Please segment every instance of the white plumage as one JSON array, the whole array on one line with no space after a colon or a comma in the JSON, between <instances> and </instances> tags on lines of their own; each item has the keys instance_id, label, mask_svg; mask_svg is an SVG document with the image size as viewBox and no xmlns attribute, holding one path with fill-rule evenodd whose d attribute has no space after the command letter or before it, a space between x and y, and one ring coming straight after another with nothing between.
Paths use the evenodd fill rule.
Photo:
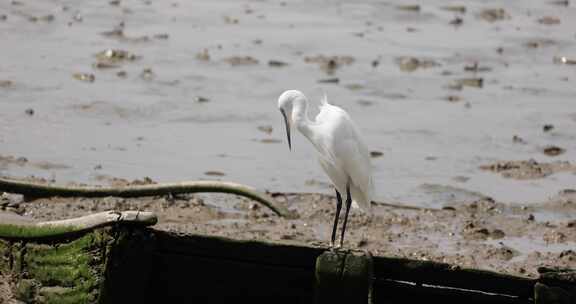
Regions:
<instances>
[{"instance_id":1,"label":"white plumage","mask_svg":"<svg viewBox=\"0 0 576 304\"><path fill-rule=\"evenodd\" d=\"M308 100L304 94L296 90L287 90L278 98L278 106L285 119L289 146L291 147L290 131L293 125L315 146L321 166L336 188L338 199L341 193L346 198L349 194L352 200L356 202L361 209L370 212L374 190L372 178L369 152L357 127L348 114L341 108L328 103L326 96L322 99L319 113L312 122L307 115ZM332 237L332 243L334 242L335 232L341 204L339 199ZM347 207L341 239L341 246L343 241L343 237L347 219L348 210L350 203L347 202Z\"/></svg>"}]
</instances>

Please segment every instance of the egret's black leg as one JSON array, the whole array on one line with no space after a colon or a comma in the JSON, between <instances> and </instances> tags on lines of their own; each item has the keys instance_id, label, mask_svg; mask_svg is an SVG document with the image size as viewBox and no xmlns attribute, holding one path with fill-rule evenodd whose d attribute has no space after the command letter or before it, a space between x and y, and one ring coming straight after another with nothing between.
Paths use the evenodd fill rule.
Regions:
<instances>
[{"instance_id":1,"label":"egret's black leg","mask_svg":"<svg viewBox=\"0 0 576 304\"><path fill-rule=\"evenodd\" d=\"M346 189L347 194L346 201L346 208L344 220L342 228L340 243L340 247L343 247L343 242L346 228L348 216L352 201L350 191L350 186L348 182Z\"/></svg>"},{"instance_id":2,"label":"egret's black leg","mask_svg":"<svg viewBox=\"0 0 576 304\"><path fill-rule=\"evenodd\" d=\"M340 194L337 189L336 191L337 205L333 227L331 238L330 247L332 247L333 248L335 243L336 237L337 226L342 204L342 199Z\"/></svg>"}]
</instances>

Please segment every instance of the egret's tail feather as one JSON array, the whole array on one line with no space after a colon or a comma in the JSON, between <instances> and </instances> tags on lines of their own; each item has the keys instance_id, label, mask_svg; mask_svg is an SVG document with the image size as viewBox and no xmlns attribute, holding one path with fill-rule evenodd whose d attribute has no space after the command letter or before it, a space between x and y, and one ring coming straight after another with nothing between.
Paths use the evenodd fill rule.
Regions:
<instances>
[{"instance_id":1,"label":"egret's tail feather","mask_svg":"<svg viewBox=\"0 0 576 304\"><path fill-rule=\"evenodd\" d=\"M353 200L352 203L352 208L359 209L368 214L372 214L372 208L371 203L367 204L364 204L360 205L357 201Z\"/></svg>"},{"instance_id":2,"label":"egret's tail feather","mask_svg":"<svg viewBox=\"0 0 576 304\"><path fill-rule=\"evenodd\" d=\"M358 188L354 185L352 185L350 191L351 189L352 199L353 197L352 205L353 207L358 208L365 212L369 214L371 214L372 210L371 209L371 199L364 193Z\"/></svg>"},{"instance_id":3,"label":"egret's tail feather","mask_svg":"<svg viewBox=\"0 0 576 304\"><path fill-rule=\"evenodd\" d=\"M327 95L325 91L323 91L323 96L320 101L322 106L328 104L328 102Z\"/></svg>"}]
</instances>

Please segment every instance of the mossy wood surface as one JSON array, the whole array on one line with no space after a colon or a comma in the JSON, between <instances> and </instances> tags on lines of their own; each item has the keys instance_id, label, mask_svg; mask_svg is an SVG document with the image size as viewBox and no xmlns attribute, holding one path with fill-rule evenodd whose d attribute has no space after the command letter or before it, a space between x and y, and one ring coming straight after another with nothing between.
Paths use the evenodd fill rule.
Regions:
<instances>
[{"instance_id":1,"label":"mossy wood surface","mask_svg":"<svg viewBox=\"0 0 576 304\"><path fill-rule=\"evenodd\" d=\"M2 259L0 263L0 272L13 274L16 284L16 298L26 303L95 303L98 299L102 285L108 246L111 239L106 230L97 230L73 239L61 240L57 242L33 242L0 240L0 248Z\"/></svg>"},{"instance_id":2,"label":"mossy wood surface","mask_svg":"<svg viewBox=\"0 0 576 304\"><path fill-rule=\"evenodd\" d=\"M151 251L154 245L152 233L134 226L117 226L97 229L80 235L74 234L66 238L22 240L0 239L0 273L11 274L15 282L15 294L18 300L27 303L119 303L145 302L146 292L152 292L145 288L151 275Z\"/></svg>"}]
</instances>

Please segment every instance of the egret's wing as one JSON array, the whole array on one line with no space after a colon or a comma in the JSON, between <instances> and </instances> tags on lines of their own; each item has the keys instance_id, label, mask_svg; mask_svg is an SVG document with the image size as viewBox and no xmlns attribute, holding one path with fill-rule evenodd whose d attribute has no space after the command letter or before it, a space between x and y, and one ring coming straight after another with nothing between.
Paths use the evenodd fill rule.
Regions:
<instances>
[{"instance_id":1,"label":"egret's wing","mask_svg":"<svg viewBox=\"0 0 576 304\"><path fill-rule=\"evenodd\" d=\"M367 149L360 141L354 140L350 140L348 146L348 156L344 162L344 167L351 180L351 190L353 199L355 200L362 209L369 210L373 195L374 190L372 178L372 170Z\"/></svg>"},{"instance_id":2,"label":"egret's wing","mask_svg":"<svg viewBox=\"0 0 576 304\"><path fill-rule=\"evenodd\" d=\"M330 179L337 191L338 191L343 195L345 190L346 184L346 176L343 171L338 167L334 165L333 161L326 157L319 155L318 160L321 166L326 174Z\"/></svg>"},{"instance_id":3,"label":"egret's wing","mask_svg":"<svg viewBox=\"0 0 576 304\"><path fill-rule=\"evenodd\" d=\"M314 138L312 142L319 154L320 163L323 168L339 191L344 194L348 180L351 180L350 190L353 198L362 209L366 210L370 210L370 204L373 193L373 187L370 160L368 150L357 127L346 112L340 108L329 104L324 104L316 118L314 129Z\"/></svg>"},{"instance_id":4,"label":"egret's wing","mask_svg":"<svg viewBox=\"0 0 576 304\"><path fill-rule=\"evenodd\" d=\"M339 133L343 135L343 140L339 145L339 154L338 158L341 159L344 170L348 175L351 180L351 190L353 198L362 209L369 210L373 197L374 189L372 177L372 170L370 162L370 158L368 149L357 127L347 114L343 118L344 122Z\"/></svg>"},{"instance_id":5,"label":"egret's wing","mask_svg":"<svg viewBox=\"0 0 576 304\"><path fill-rule=\"evenodd\" d=\"M333 125L331 125L332 117L331 107L328 103L321 107L321 112L317 115L316 120L312 127L314 131L310 140L317 152L318 159L321 166L339 192L344 194L347 180L347 176L343 169L343 167L338 160L334 144L336 141L333 130Z\"/></svg>"}]
</instances>

